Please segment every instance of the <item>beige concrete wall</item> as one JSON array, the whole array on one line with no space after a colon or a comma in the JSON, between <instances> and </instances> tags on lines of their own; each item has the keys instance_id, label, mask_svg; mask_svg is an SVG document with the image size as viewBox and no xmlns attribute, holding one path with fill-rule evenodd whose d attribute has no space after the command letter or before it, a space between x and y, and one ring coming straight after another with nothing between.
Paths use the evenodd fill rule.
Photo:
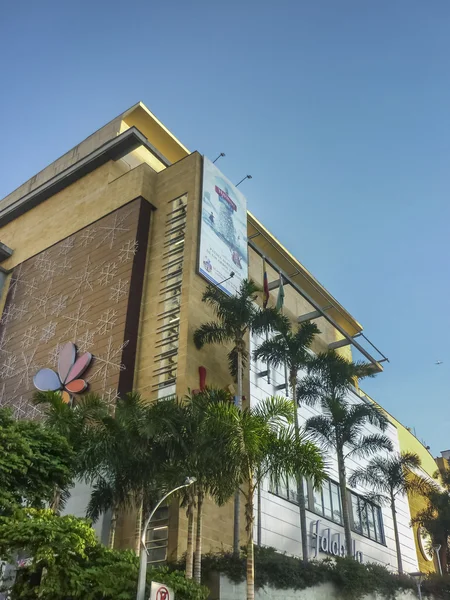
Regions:
<instances>
[{"instance_id":1,"label":"beige concrete wall","mask_svg":"<svg viewBox=\"0 0 450 600\"><path fill-rule=\"evenodd\" d=\"M1 228L0 235L2 242L14 250L13 255L2 263L2 267L8 270L49 247L139 196L147 199L152 198L156 174L148 165L143 164L130 171L124 173L122 164L111 161L104 165Z\"/></svg>"}]
</instances>

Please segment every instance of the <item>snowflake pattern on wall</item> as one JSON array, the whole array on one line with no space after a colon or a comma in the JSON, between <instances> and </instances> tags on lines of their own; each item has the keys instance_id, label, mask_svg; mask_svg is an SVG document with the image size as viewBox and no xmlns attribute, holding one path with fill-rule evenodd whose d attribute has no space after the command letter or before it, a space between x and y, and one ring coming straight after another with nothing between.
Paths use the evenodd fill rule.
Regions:
<instances>
[{"instance_id":1,"label":"snowflake pattern on wall","mask_svg":"<svg viewBox=\"0 0 450 600\"><path fill-rule=\"evenodd\" d=\"M85 352L92 351L94 344L94 340L95 332L87 330L86 332L75 341L78 348L81 352Z\"/></svg>"},{"instance_id":2,"label":"snowflake pattern on wall","mask_svg":"<svg viewBox=\"0 0 450 600\"><path fill-rule=\"evenodd\" d=\"M44 326L42 330L41 335L39 339L40 341L47 342L53 338L55 336L57 323L55 322L50 322Z\"/></svg>"},{"instance_id":3,"label":"snowflake pattern on wall","mask_svg":"<svg viewBox=\"0 0 450 600\"><path fill-rule=\"evenodd\" d=\"M42 411L31 402L34 392L33 378L41 368L57 369L61 347L70 340L76 344L79 353L90 352L94 357L85 377L94 392L104 395L113 413L116 401L120 373L126 368L121 355L128 344L124 339L125 317L133 262L138 246L132 235L136 233L139 201L114 212L99 221L32 257L14 269L3 312L0 316L0 406L9 406L17 418L40 419Z\"/></svg>"},{"instance_id":4,"label":"snowflake pattern on wall","mask_svg":"<svg viewBox=\"0 0 450 600\"><path fill-rule=\"evenodd\" d=\"M37 279L34 277L30 280L26 280L24 281L25 289L25 295L31 297L32 297L36 294L38 287L37 283Z\"/></svg>"},{"instance_id":5,"label":"snowflake pattern on wall","mask_svg":"<svg viewBox=\"0 0 450 600\"><path fill-rule=\"evenodd\" d=\"M81 233L80 240L80 246L85 247L87 247L96 237L97 230L94 228L89 228L85 230Z\"/></svg>"},{"instance_id":6,"label":"snowflake pattern on wall","mask_svg":"<svg viewBox=\"0 0 450 600\"><path fill-rule=\"evenodd\" d=\"M18 268L14 270L14 273L12 277L9 289L9 293L8 293L10 300L14 300L14 299L19 288L21 287L25 280L25 276L23 273L23 266L21 263Z\"/></svg>"},{"instance_id":7,"label":"snowflake pattern on wall","mask_svg":"<svg viewBox=\"0 0 450 600\"><path fill-rule=\"evenodd\" d=\"M137 253L138 247L138 242L135 240L130 240L122 246L119 252L119 261L122 262L129 260Z\"/></svg>"},{"instance_id":8,"label":"snowflake pattern on wall","mask_svg":"<svg viewBox=\"0 0 450 600\"><path fill-rule=\"evenodd\" d=\"M57 368L59 359L60 351L63 344L57 344L48 354L48 363L55 368Z\"/></svg>"},{"instance_id":9,"label":"snowflake pattern on wall","mask_svg":"<svg viewBox=\"0 0 450 600\"><path fill-rule=\"evenodd\" d=\"M114 326L117 320L117 311L108 308L100 317L97 323L97 328L96 330L98 334L103 335L109 332Z\"/></svg>"},{"instance_id":10,"label":"snowflake pattern on wall","mask_svg":"<svg viewBox=\"0 0 450 600\"><path fill-rule=\"evenodd\" d=\"M21 341L21 347L26 349L33 345L37 339L37 335L38 331L36 326L30 326L24 333L24 334Z\"/></svg>"},{"instance_id":11,"label":"snowflake pattern on wall","mask_svg":"<svg viewBox=\"0 0 450 600\"><path fill-rule=\"evenodd\" d=\"M66 255L65 254L61 261L58 262L57 266L59 273L63 274L71 270L72 264L72 259Z\"/></svg>"},{"instance_id":12,"label":"snowflake pattern on wall","mask_svg":"<svg viewBox=\"0 0 450 600\"><path fill-rule=\"evenodd\" d=\"M39 365L35 361L36 347L33 351L27 354L22 351L19 360L19 364L13 376L20 375L19 380L16 384L14 391L18 391L21 387L27 390L29 390L31 386L32 378L38 369Z\"/></svg>"},{"instance_id":13,"label":"snowflake pattern on wall","mask_svg":"<svg viewBox=\"0 0 450 600\"><path fill-rule=\"evenodd\" d=\"M99 281L100 285L105 286L111 283L114 279L117 273L117 267L116 263L106 263L102 268L99 277Z\"/></svg>"},{"instance_id":14,"label":"snowflake pattern on wall","mask_svg":"<svg viewBox=\"0 0 450 600\"><path fill-rule=\"evenodd\" d=\"M75 311L67 315L63 315L63 319L67 321L66 337L77 339L80 330L88 328L89 325L92 325L92 322L87 319L88 314L91 306L83 306L83 300L80 300L77 307Z\"/></svg>"},{"instance_id":15,"label":"snowflake pattern on wall","mask_svg":"<svg viewBox=\"0 0 450 600\"><path fill-rule=\"evenodd\" d=\"M94 371L91 377L92 380L101 380L103 389L105 389L108 378L112 375L116 374L121 371L125 370L125 366L121 361L123 349L128 345L128 340L117 346L114 345L113 337L111 336L108 340L107 347L103 353L95 357Z\"/></svg>"},{"instance_id":16,"label":"snowflake pattern on wall","mask_svg":"<svg viewBox=\"0 0 450 600\"><path fill-rule=\"evenodd\" d=\"M129 281L125 280L119 279L111 288L109 299L117 303L128 294L128 289Z\"/></svg>"},{"instance_id":17,"label":"snowflake pattern on wall","mask_svg":"<svg viewBox=\"0 0 450 600\"><path fill-rule=\"evenodd\" d=\"M74 237L69 237L58 245L59 252L57 253L60 255L67 255L73 248L75 244L75 240Z\"/></svg>"},{"instance_id":18,"label":"snowflake pattern on wall","mask_svg":"<svg viewBox=\"0 0 450 600\"><path fill-rule=\"evenodd\" d=\"M77 295L81 292L86 291L93 291L94 273L98 270L98 266L93 266L91 263L90 256L88 255L83 269L70 279L76 282L75 290L73 296Z\"/></svg>"},{"instance_id":19,"label":"snowflake pattern on wall","mask_svg":"<svg viewBox=\"0 0 450 600\"><path fill-rule=\"evenodd\" d=\"M57 270L57 263L51 260L47 260L42 267L41 272L41 276L44 281L51 281L55 275L55 274Z\"/></svg>"},{"instance_id":20,"label":"snowflake pattern on wall","mask_svg":"<svg viewBox=\"0 0 450 600\"><path fill-rule=\"evenodd\" d=\"M13 377L16 372L16 367L17 359L16 355L10 353L4 357L3 361L0 365L0 379L7 379Z\"/></svg>"},{"instance_id":21,"label":"snowflake pattern on wall","mask_svg":"<svg viewBox=\"0 0 450 600\"><path fill-rule=\"evenodd\" d=\"M34 306L37 312L43 315L43 316L47 316L50 310L51 306L51 302L53 295L51 291L52 287L51 282L47 288L43 290L41 294L33 297Z\"/></svg>"},{"instance_id":22,"label":"snowflake pattern on wall","mask_svg":"<svg viewBox=\"0 0 450 600\"><path fill-rule=\"evenodd\" d=\"M51 314L58 317L64 312L67 306L68 296L66 295L60 295L52 301L51 309L50 310L50 314Z\"/></svg>"},{"instance_id":23,"label":"snowflake pattern on wall","mask_svg":"<svg viewBox=\"0 0 450 600\"><path fill-rule=\"evenodd\" d=\"M107 243L110 250L112 250L115 242L118 236L122 233L130 231L130 227L124 227L124 222L128 219L129 214L125 214L120 216L117 211L114 215L113 222L107 225L100 226L99 229L103 237L97 247L100 247L102 244Z\"/></svg>"}]
</instances>

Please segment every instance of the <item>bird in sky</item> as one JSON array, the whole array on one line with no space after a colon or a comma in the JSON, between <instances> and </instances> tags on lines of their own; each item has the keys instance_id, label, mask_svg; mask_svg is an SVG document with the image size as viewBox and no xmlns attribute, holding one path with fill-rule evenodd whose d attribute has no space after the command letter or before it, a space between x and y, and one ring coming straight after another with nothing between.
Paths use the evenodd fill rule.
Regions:
<instances>
[{"instance_id":1,"label":"bird in sky","mask_svg":"<svg viewBox=\"0 0 450 600\"><path fill-rule=\"evenodd\" d=\"M443 361L439 360L438 359L435 363L435 365L439 365L443 364Z\"/></svg>"}]
</instances>

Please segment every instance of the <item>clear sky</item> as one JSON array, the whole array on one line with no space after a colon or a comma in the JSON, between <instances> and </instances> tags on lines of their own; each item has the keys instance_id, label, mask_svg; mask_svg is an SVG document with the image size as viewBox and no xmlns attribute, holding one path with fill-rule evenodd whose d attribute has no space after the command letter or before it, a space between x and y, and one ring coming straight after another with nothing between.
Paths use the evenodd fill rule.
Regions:
<instances>
[{"instance_id":1,"label":"clear sky","mask_svg":"<svg viewBox=\"0 0 450 600\"><path fill-rule=\"evenodd\" d=\"M365 333L392 360L383 373L363 387L430 446L434 455L450 447L449 177L450 139L450 3L446 0L280 0L273 2L256 0L143 2L91 1L43 2L4 2L0 22L0 108L2 116L0 198L5 195L133 103L142 100L188 148L215 158L222 150L227 156L218 164L227 176L237 181L249 172L254 178L241 185L251 210L363 325Z\"/></svg>"}]
</instances>

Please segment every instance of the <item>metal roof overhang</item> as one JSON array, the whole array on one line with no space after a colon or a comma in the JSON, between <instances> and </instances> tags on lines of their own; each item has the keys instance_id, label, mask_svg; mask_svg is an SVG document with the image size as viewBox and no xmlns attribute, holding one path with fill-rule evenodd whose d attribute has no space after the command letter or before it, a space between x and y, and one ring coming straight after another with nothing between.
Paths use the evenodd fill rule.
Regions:
<instances>
[{"instance_id":1,"label":"metal roof overhang","mask_svg":"<svg viewBox=\"0 0 450 600\"><path fill-rule=\"evenodd\" d=\"M384 370L380 363L388 360L362 333L363 328L313 276L299 261L284 248L252 214L248 212L248 244L254 251L264 257L267 263L275 270L281 273L284 282L292 286L312 307L317 316L323 316L342 336L344 340L334 343L335 348L350 344L354 346L373 366L375 371L380 372ZM365 348L361 346L354 337L363 336L369 343L383 358L377 361ZM272 281L272 289L277 288L277 283ZM302 322L302 315L299 315L299 321ZM312 312L310 318L314 318Z\"/></svg>"}]
</instances>

